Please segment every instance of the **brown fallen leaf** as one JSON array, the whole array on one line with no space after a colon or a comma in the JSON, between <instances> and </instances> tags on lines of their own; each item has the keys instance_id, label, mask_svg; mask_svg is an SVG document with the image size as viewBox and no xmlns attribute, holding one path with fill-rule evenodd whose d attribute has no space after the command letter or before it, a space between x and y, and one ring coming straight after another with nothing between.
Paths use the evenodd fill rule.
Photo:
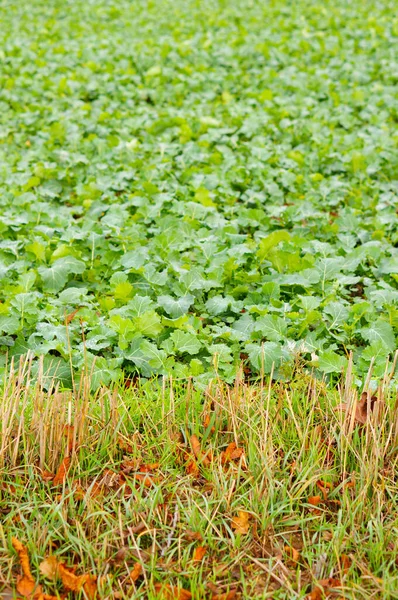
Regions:
<instances>
[{"instance_id":1,"label":"brown fallen leaf","mask_svg":"<svg viewBox=\"0 0 398 600\"><path fill-rule=\"evenodd\" d=\"M197 562L201 561L204 557L207 551L207 548L204 546L199 546L195 548L193 555L193 561Z\"/></svg>"},{"instance_id":2,"label":"brown fallen leaf","mask_svg":"<svg viewBox=\"0 0 398 600\"><path fill-rule=\"evenodd\" d=\"M16 587L17 591L21 596L29 598L36 598L42 594L42 588L38 583L36 586L36 582L29 579L24 575L17 577L17 583Z\"/></svg>"},{"instance_id":3,"label":"brown fallen leaf","mask_svg":"<svg viewBox=\"0 0 398 600\"><path fill-rule=\"evenodd\" d=\"M140 576L142 575L142 571L143 571L141 563L137 562L136 562L132 570L130 571L129 576L131 581L135 583Z\"/></svg>"},{"instance_id":4,"label":"brown fallen leaf","mask_svg":"<svg viewBox=\"0 0 398 600\"><path fill-rule=\"evenodd\" d=\"M55 474L51 472L44 470L45 471L41 471L41 476L42 480L46 482L51 481L54 479Z\"/></svg>"},{"instance_id":5,"label":"brown fallen leaf","mask_svg":"<svg viewBox=\"0 0 398 600\"><path fill-rule=\"evenodd\" d=\"M66 456L61 463L56 474L55 475L52 481L52 482L54 486L58 485L62 485L65 481L70 465L70 460L71 460L69 456Z\"/></svg>"},{"instance_id":6,"label":"brown fallen leaf","mask_svg":"<svg viewBox=\"0 0 398 600\"><path fill-rule=\"evenodd\" d=\"M349 556L345 554L341 554L340 559L340 563L342 571L344 574L347 573L350 568L352 564L352 560Z\"/></svg>"},{"instance_id":7,"label":"brown fallen leaf","mask_svg":"<svg viewBox=\"0 0 398 600\"><path fill-rule=\"evenodd\" d=\"M210 464L210 460L208 456L203 454L202 451L201 447L200 442L196 435L192 435L190 439L190 442L192 450L196 458L205 466L209 466Z\"/></svg>"},{"instance_id":8,"label":"brown fallen leaf","mask_svg":"<svg viewBox=\"0 0 398 600\"><path fill-rule=\"evenodd\" d=\"M237 591L237 589L233 589L228 592L217 594L219 593L213 593L211 600L232 600L236 597Z\"/></svg>"},{"instance_id":9,"label":"brown fallen leaf","mask_svg":"<svg viewBox=\"0 0 398 600\"><path fill-rule=\"evenodd\" d=\"M192 475L194 478L198 478L200 474L199 468L198 464L196 460L192 459L186 465L186 472L188 475Z\"/></svg>"},{"instance_id":10,"label":"brown fallen leaf","mask_svg":"<svg viewBox=\"0 0 398 600\"><path fill-rule=\"evenodd\" d=\"M56 556L49 556L41 562L39 566L40 572L48 579L55 581L59 576L59 562Z\"/></svg>"},{"instance_id":11,"label":"brown fallen leaf","mask_svg":"<svg viewBox=\"0 0 398 600\"><path fill-rule=\"evenodd\" d=\"M291 546L287 545L284 546L284 551L289 557L291 562L296 563L300 560L300 555L299 551L295 548Z\"/></svg>"},{"instance_id":12,"label":"brown fallen leaf","mask_svg":"<svg viewBox=\"0 0 398 600\"><path fill-rule=\"evenodd\" d=\"M68 453L70 454L73 450L75 447L75 429L73 425L68 424L64 426L64 435L67 439L67 445Z\"/></svg>"},{"instance_id":13,"label":"brown fallen leaf","mask_svg":"<svg viewBox=\"0 0 398 600\"><path fill-rule=\"evenodd\" d=\"M187 540L192 541L202 541L202 535L198 532L196 532L191 530L187 530L184 532L184 536Z\"/></svg>"},{"instance_id":14,"label":"brown fallen leaf","mask_svg":"<svg viewBox=\"0 0 398 600\"><path fill-rule=\"evenodd\" d=\"M152 477L148 474L140 473L133 473L135 474L130 474L130 478L131 476L135 481L143 484L144 486L149 488L159 482L156 478Z\"/></svg>"},{"instance_id":15,"label":"brown fallen leaf","mask_svg":"<svg viewBox=\"0 0 398 600\"><path fill-rule=\"evenodd\" d=\"M205 413L203 420L203 426L206 430L209 426L211 421L210 413ZM214 426L212 426L210 430L210 433L214 433L216 430Z\"/></svg>"},{"instance_id":16,"label":"brown fallen leaf","mask_svg":"<svg viewBox=\"0 0 398 600\"><path fill-rule=\"evenodd\" d=\"M378 412L384 405L382 402L378 402L377 396L371 394L367 392L363 392L361 395L361 399L357 401L355 408L354 421L355 425L365 425L370 416L374 413ZM340 410L347 411L349 419L351 416L347 403L341 403L335 409Z\"/></svg>"},{"instance_id":17,"label":"brown fallen leaf","mask_svg":"<svg viewBox=\"0 0 398 600\"><path fill-rule=\"evenodd\" d=\"M329 578L328 579L324 579L317 582L310 594L306 596L306 600L321 600L326 597L331 593L331 590L342 587L342 583L339 579Z\"/></svg>"},{"instance_id":18,"label":"brown fallen leaf","mask_svg":"<svg viewBox=\"0 0 398 600\"><path fill-rule=\"evenodd\" d=\"M24 575L28 579L35 581L31 573L30 566L29 558L27 549L17 538L13 537L12 540L12 544L14 548L18 555L22 570Z\"/></svg>"},{"instance_id":19,"label":"brown fallen leaf","mask_svg":"<svg viewBox=\"0 0 398 600\"><path fill-rule=\"evenodd\" d=\"M85 574L77 576L71 568L66 567L64 563L58 562L58 574L64 586L68 591L79 592L83 590L89 600L95 600L97 593L97 576L90 574Z\"/></svg>"},{"instance_id":20,"label":"brown fallen leaf","mask_svg":"<svg viewBox=\"0 0 398 600\"><path fill-rule=\"evenodd\" d=\"M83 585L83 589L86 596L89 600L95 600L97 596L97 590L98 592L97 583L97 576L91 574L87 574L89 575L86 575L86 580Z\"/></svg>"},{"instance_id":21,"label":"brown fallen leaf","mask_svg":"<svg viewBox=\"0 0 398 600\"><path fill-rule=\"evenodd\" d=\"M234 460L236 460L240 458L244 453L244 449L237 446L235 442L231 442L227 447L226 450L221 453L221 461L222 465L225 465Z\"/></svg>"},{"instance_id":22,"label":"brown fallen leaf","mask_svg":"<svg viewBox=\"0 0 398 600\"><path fill-rule=\"evenodd\" d=\"M235 531L235 533L242 534L247 534L250 528L249 518L250 520L250 514L245 511L238 511L238 516L232 517L232 527Z\"/></svg>"},{"instance_id":23,"label":"brown fallen leaf","mask_svg":"<svg viewBox=\"0 0 398 600\"><path fill-rule=\"evenodd\" d=\"M12 540L12 544L18 555L23 574L22 576L18 576L16 588L19 594L24 597L35 598L42 594L42 590L40 585L36 585L36 582L31 572L28 553L27 549L17 538L13 537Z\"/></svg>"},{"instance_id":24,"label":"brown fallen leaf","mask_svg":"<svg viewBox=\"0 0 398 600\"><path fill-rule=\"evenodd\" d=\"M154 588L157 595L159 595L162 600L191 600L192 596L191 592L182 588L177 588L176 586L172 586L168 584L155 584Z\"/></svg>"}]
</instances>

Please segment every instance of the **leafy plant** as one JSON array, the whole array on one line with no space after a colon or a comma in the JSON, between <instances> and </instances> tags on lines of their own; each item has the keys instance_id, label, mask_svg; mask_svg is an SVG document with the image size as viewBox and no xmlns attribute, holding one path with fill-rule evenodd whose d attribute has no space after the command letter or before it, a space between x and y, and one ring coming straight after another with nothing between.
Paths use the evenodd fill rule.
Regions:
<instances>
[{"instance_id":1,"label":"leafy plant","mask_svg":"<svg viewBox=\"0 0 398 600\"><path fill-rule=\"evenodd\" d=\"M244 358L252 375L273 370L276 376L297 358L326 374L339 374L352 350L358 377L363 375L374 358L376 372L381 373L387 356L395 351L398 322L398 278L396 80L393 69L398 30L389 0L351 5L346 2L244 3L148 2L112 1L53 3L48 7L35 0L26 6L13 2L4 13L1 32L0 111L0 345L4 363L31 350L35 355L46 354L77 371L84 365L96 373L93 381L108 383L124 374L195 376L204 382L216 372L229 382L236 374L235 364Z\"/></svg>"}]
</instances>

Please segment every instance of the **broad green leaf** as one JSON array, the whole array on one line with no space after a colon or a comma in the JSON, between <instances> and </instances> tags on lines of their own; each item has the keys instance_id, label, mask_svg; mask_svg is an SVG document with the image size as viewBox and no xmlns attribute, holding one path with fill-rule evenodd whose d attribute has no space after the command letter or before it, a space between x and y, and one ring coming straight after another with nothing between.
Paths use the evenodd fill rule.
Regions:
<instances>
[{"instance_id":1,"label":"broad green leaf","mask_svg":"<svg viewBox=\"0 0 398 600\"><path fill-rule=\"evenodd\" d=\"M176 299L168 295L163 295L159 296L157 300L159 306L163 308L168 315L173 319L179 318L187 312L189 308L194 302L194 298L191 294L187 294Z\"/></svg>"},{"instance_id":2,"label":"broad green leaf","mask_svg":"<svg viewBox=\"0 0 398 600\"><path fill-rule=\"evenodd\" d=\"M176 351L181 354L188 353L186 354L192 355L197 354L201 348L202 344L195 335L187 332L177 330L172 333L170 337L172 340Z\"/></svg>"},{"instance_id":3,"label":"broad green leaf","mask_svg":"<svg viewBox=\"0 0 398 600\"><path fill-rule=\"evenodd\" d=\"M253 330L259 333L263 339L265 338L271 341L280 341L285 339L287 331L287 325L285 320L275 315L265 315L256 321L254 325Z\"/></svg>"},{"instance_id":4,"label":"broad green leaf","mask_svg":"<svg viewBox=\"0 0 398 600\"><path fill-rule=\"evenodd\" d=\"M348 362L346 357L342 356L331 350L327 350L329 351L322 352L319 358L319 362L318 366L321 371L327 374L334 373L339 373L347 367Z\"/></svg>"},{"instance_id":5,"label":"broad green leaf","mask_svg":"<svg viewBox=\"0 0 398 600\"><path fill-rule=\"evenodd\" d=\"M281 347L278 343L272 342L267 342L260 344L253 344L251 343L247 344L245 348L251 364L258 373L270 373L273 367L276 369L280 364L283 357L283 352Z\"/></svg>"},{"instance_id":6,"label":"broad green leaf","mask_svg":"<svg viewBox=\"0 0 398 600\"><path fill-rule=\"evenodd\" d=\"M84 262L72 256L67 256L57 260L49 267L39 267L38 271L43 281L45 291L47 291L55 293L60 291L65 285L68 279L69 275L73 274L74 275L84 273L86 266Z\"/></svg>"},{"instance_id":7,"label":"broad green leaf","mask_svg":"<svg viewBox=\"0 0 398 600\"><path fill-rule=\"evenodd\" d=\"M378 320L372 323L369 327L361 329L360 332L364 339L371 343L377 342L381 342L384 346L389 352L394 352L397 346L394 333L391 325L382 319L378 319Z\"/></svg>"},{"instance_id":8,"label":"broad green leaf","mask_svg":"<svg viewBox=\"0 0 398 600\"><path fill-rule=\"evenodd\" d=\"M273 232L266 237L260 240L259 247L257 255L261 261L265 260L269 255L269 251L283 241L290 241L291 237L288 231L282 230L277 231Z\"/></svg>"}]
</instances>

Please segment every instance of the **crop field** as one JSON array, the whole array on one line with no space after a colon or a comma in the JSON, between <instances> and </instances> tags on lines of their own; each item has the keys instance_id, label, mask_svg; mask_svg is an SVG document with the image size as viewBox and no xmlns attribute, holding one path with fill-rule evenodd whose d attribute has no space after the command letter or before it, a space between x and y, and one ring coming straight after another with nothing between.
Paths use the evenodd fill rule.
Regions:
<instances>
[{"instance_id":1,"label":"crop field","mask_svg":"<svg viewBox=\"0 0 398 600\"><path fill-rule=\"evenodd\" d=\"M94 385L120 379L123 374L193 376L206 382L215 373L232 382L238 361L244 361L249 376L280 370L282 378L297 359L328 375L339 374L352 350L358 377L367 372L373 356L377 375L383 373L386 356L395 351L398 322L397 135L397 25L392 2L180 2L51 1L5 2L0 35L1 80L0 127L0 336L3 359L31 352L45 355L45 370L70 385L70 369L94 371Z\"/></svg>"},{"instance_id":2,"label":"crop field","mask_svg":"<svg viewBox=\"0 0 398 600\"><path fill-rule=\"evenodd\" d=\"M334 598L387 600L398 597L398 404L397 400L398 268L398 21L395 1L301 0L0 0L0 425L0 600L110 599L247 600L254 598L281 600Z\"/></svg>"}]
</instances>

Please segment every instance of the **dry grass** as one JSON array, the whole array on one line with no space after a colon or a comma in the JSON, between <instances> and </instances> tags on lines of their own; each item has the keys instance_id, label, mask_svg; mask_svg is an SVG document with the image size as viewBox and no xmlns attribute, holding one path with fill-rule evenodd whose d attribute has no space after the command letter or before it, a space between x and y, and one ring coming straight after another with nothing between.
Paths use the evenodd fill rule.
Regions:
<instances>
[{"instance_id":1,"label":"dry grass","mask_svg":"<svg viewBox=\"0 0 398 600\"><path fill-rule=\"evenodd\" d=\"M28 546L33 573L48 594L62 592L62 582L46 580L39 570L40 561L52 553L79 574L88 573L98 576L98 598L189 598L188 590L194 598L320 598L324 597L356 598L398 598L397 553L398 549L397 486L398 407L387 372L375 395L354 388L350 368L340 389L333 389L301 372L292 381L245 384L238 378L233 388L217 380L205 390L196 389L193 382L142 382L129 389L100 389L93 395L85 378L74 392L44 387L41 381L29 381L30 361L25 358L6 380L0 410L0 533L3 550L0 556L0 582L11 599L19 567L11 542L13 536ZM161 591L163 583L172 587Z\"/></svg>"}]
</instances>

